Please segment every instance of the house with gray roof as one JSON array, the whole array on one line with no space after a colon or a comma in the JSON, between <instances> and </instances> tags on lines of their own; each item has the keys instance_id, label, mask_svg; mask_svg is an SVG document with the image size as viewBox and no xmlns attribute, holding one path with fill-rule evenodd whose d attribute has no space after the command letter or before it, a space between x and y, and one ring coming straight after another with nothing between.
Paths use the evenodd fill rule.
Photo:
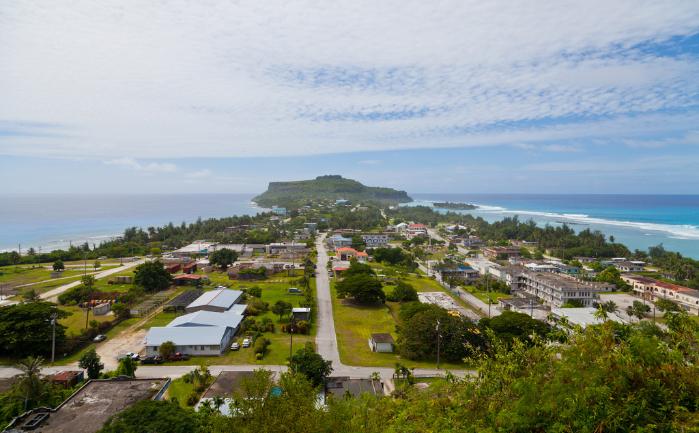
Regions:
<instances>
[{"instance_id":1,"label":"house with gray roof","mask_svg":"<svg viewBox=\"0 0 699 433\"><path fill-rule=\"evenodd\" d=\"M233 335L233 328L226 326L168 326L164 327L151 327L146 335L146 355L158 355L160 345L165 342L169 341L174 343L176 352L180 352L184 354L209 356L216 355L221 355L226 349Z\"/></svg>"},{"instance_id":2,"label":"house with gray roof","mask_svg":"<svg viewBox=\"0 0 699 433\"><path fill-rule=\"evenodd\" d=\"M202 310L218 312L223 312L228 310L238 303L244 293L238 290L224 289L216 289L204 293L185 308L186 313L190 313Z\"/></svg>"}]
</instances>

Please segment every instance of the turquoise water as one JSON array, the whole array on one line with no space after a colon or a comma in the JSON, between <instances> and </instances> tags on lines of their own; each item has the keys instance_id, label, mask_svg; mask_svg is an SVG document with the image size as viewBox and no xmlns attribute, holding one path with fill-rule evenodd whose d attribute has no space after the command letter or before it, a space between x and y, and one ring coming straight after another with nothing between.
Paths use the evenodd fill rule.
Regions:
<instances>
[{"instance_id":1,"label":"turquoise water","mask_svg":"<svg viewBox=\"0 0 699 433\"><path fill-rule=\"evenodd\" d=\"M94 195L67 195L23 195L1 196L0 217L0 250L15 249L21 243L23 251L31 247L45 251L85 242L94 244L121 234L126 227L135 226L146 228L170 223L191 222L200 217L205 218L259 213L261 209L254 206L250 200L255 194ZM663 243L667 249L678 251L690 257L699 258L699 195L563 195L435 194L411 194L418 204L433 201L454 201L474 203L482 206L477 210L468 212L492 222L507 216L519 215L521 219L532 219L541 225L566 223L576 230L590 228L611 235L631 248L646 249L651 246Z\"/></svg>"},{"instance_id":2,"label":"turquoise water","mask_svg":"<svg viewBox=\"0 0 699 433\"><path fill-rule=\"evenodd\" d=\"M589 228L614 236L617 241L626 244L629 248L645 250L650 246L662 244L668 249L680 252L689 257L699 258L699 195L550 195L516 194L413 194L414 204L429 204L434 201L451 201L472 203L479 205L479 209L472 211L460 211L482 217L489 222L499 220L506 216L518 215L523 220L533 219L539 225L551 224L555 225L565 223L577 231Z\"/></svg>"}]
</instances>

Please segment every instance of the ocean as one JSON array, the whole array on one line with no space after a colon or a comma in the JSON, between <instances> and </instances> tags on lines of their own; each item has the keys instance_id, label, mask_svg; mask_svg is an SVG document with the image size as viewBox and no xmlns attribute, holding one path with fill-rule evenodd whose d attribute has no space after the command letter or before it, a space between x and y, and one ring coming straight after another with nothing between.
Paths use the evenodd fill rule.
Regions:
<instances>
[{"instance_id":1,"label":"ocean","mask_svg":"<svg viewBox=\"0 0 699 433\"><path fill-rule=\"evenodd\" d=\"M699 258L699 195L576 195L502 194L411 194L414 200L413 205L447 201L471 203L480 207L475 210L457 212L469 213L491 222L510 216L518 215L521 220L533 220L539 225L549 224L554 225L567 224L576 231L590 228L615 237L616 241L626 244L631 250L638 249L643 250L662 243L666 249L679 252L688 257Z\"/></svg>"},{"instance_id":2,"label":"ocean","mask_svg":"<svg viewBox=\"0 0 699 433\"><path fill-rule=\"evenodd\" d=\"M169 223L193 222L198 218L218 217L247 214L252 215L264 210L250 203L255 194L207 194L95 195L62 194L58 195L0 195L0 250L16 250L20 244L23 252L32 247L43 252L85 242L95 244L122 234L125 228L133 226L141 227L160 226ZM435 194L411 194L417 204L428 204L437 201L465 202L479 205L478 210L461 212L471 213L492 222L508 216L518 215L523 220L532 219L539 224L568 224L575 230L590 228L612 236L632 249L644 249L662 243L667 249L677 251L689 257L699 258L699 195L540 195L518 194Z\"/></svg>"}]
</instances>

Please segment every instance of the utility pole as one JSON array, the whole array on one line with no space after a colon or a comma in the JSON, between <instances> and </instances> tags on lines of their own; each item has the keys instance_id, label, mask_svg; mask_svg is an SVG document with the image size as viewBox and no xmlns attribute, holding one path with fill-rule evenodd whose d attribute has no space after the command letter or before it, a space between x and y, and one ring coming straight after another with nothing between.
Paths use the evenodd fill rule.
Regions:
<instances>
[{"instance_id":1,"label":"utility pole","mask_svg":"<svg viewBox=\"0 0 699 433\"><path fill-rule=\"evenodd\" d=\"M488 317L491 318L491 301L489 285L489 275L486 271L486 276L485 274L486 280L486 290L488 298Z\"/></svg>"},{"instance_id":2,"label":"utility pole","mask_svg":"<svg viewBox=\"0 0 699 433\"><path fill-rule=\"evenodd\" d=\"M530 310L530 317L534 318L533 317L533 300L531 299L529 300Z\"/></svg>"},{"instance_id":3,"label":"utility pole","mask_svg":"<svg viewBox=\"0 0 699 433\"><path fill-rule=\"evenodd\" d=\"M57 312L56 314L55 312L51 314L51 321L50 321L52 328L52 350L51 363L53 366L53 364L55 360L55 335L57 316Z\"/></svg>"},{"instance_id":4,"label":"utility pole","mask_svg":"<svg viewBox=\"0 0 699 433\"><path fill-rule=\"evenodd\" d=\"M290 322L290 351L289 360L290 362L293 355L293 334L295 330L295 321L292 315L292 318Z\"/></svg>"},{"instance_id":5,"label":"utility pole","mask_svg":"<svg viewBox=\"0 0 699 433\"><path fill-rule=\"evenodd\" d=\"M440 367L440 322L438 319L436 323L437 339L437 369L441 368Z\"/></svg>"}]
</instances>

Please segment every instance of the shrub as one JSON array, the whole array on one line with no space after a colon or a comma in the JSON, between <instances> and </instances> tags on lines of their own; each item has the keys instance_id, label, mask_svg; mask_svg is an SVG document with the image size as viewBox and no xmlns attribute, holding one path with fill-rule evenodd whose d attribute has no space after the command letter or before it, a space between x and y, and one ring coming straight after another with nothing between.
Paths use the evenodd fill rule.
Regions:
<instances>
[{"instance_id":1,"label":"shrub","mask_svg":"<svg viewBox=\"0 0 699 433\"><path fill-rule=\"evenodd\" d=\"M262 289L259 287L254 287L244 289L244 292L250 296L257 298L261 298L262 294Z\"/></svg>"},{"instance_id":2,"label":"shrub","mask_svg":"<svg viewBox=\"0 0 699 433\"><path fill-rule=\"evenodd\" d=\"M247 310L246 310L249 315L255 316L261 314L269 310L269 304L258 299L252 299L248 304Z\"/></svg>"},{"instance_id":3,"label":"shrub","mask_svg":"<svg viewBox=\"0 0 699 433\"><path fill-rule=\"evenodd\" d=\"M264 337L259 337L261 338L257 338L254 344L254 352L255 354L260 357L257 359L260 359L266 354L268 346L272 343L270 340Z\"/></svg>"},{"instance_id":4,"label":"shrub","mask_svg":"<svg viewBox=\"0 0 699 433\"><path fill-rule=\"evenodd\" d=\"M387 297L388 301L399 302L412 302L418 300L418 296L416 290L409 284L403 281L399 281L391 293Z\"/></svg>"},{"instance_id":5,"label":"shrub","mask_svg":"<svg viewBox=\"0 0 699 433\"><path fill-rule=\"evenodd\" d=\"M187 402L186 402L188 406L195 406L197 403L199 399L199 395L194 391L192 391L187 398Z\"/></svg>"}]
</instances>

